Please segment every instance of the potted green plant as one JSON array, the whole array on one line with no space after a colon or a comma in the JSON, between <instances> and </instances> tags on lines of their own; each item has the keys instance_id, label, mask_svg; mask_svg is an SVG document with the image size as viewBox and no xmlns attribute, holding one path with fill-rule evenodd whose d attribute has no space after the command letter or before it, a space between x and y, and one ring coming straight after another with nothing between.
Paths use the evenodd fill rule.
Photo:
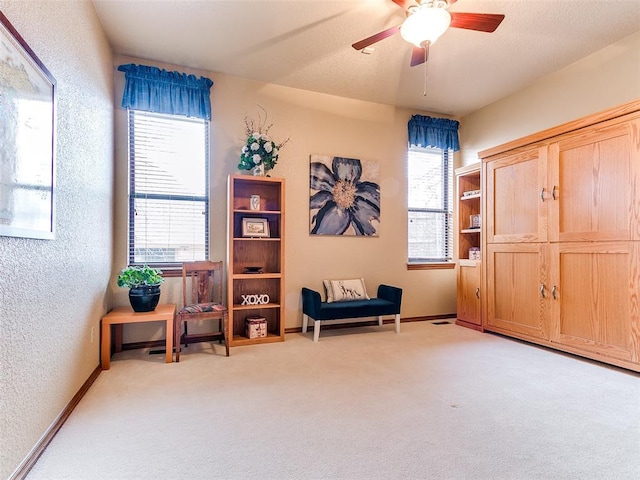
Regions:
<instances>
[{"instance_id":1,"label":"potted green plant","mask_svg":"<svg viewBox=\"0 0 640 480\"><path fill-rule=\"evenodd\" d=\"M123 269L118 276L116 284L120 287L129 288L129 298L132 309L136 312L149 312L155 310L160 298L160 285L164 280L161 275L161 270L144 265L132 265Z\"/></svg>"}]
</instances>

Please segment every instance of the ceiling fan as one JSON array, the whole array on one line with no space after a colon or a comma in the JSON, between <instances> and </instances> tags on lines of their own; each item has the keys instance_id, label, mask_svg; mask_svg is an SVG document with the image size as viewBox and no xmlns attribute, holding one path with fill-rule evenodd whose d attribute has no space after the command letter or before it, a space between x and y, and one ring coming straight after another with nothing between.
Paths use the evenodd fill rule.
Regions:
<instances>
[{"instance_id":1,"label":"ceiling fan","mask_svg":"<svg viewBox=\"0 0 640 480\"><path fill-rule=\"evenodd\" d=\"M414 45L410 65L415 66L427 61L429 48L449 27L473 30L491 33L495 31L506 16L499 14L448 12L447 8L457 0L391 0L407 12L407 17L401 25L390 28L352 44L353 49L361 50L375 43L399 32L404 39Z\"/></svg>"}]
</instances>

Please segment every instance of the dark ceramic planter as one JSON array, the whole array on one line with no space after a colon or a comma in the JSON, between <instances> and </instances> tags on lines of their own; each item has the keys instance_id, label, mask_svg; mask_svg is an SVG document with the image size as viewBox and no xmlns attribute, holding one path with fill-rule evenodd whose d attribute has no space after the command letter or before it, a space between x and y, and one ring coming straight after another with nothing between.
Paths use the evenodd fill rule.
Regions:
<instances>
[{"instance_id":1,"label":"dark ceramic planter","mask_svg":"<svg viewBox=\"0 0 640 480\"><path fill-rule=\"evenodd\" d=\"M129 292L129 298L132 309L136 312L149 312L154 310L158 304L160 296L160 285L154 286L143 286L131 288Z\"/></svg>"}]
</instances>

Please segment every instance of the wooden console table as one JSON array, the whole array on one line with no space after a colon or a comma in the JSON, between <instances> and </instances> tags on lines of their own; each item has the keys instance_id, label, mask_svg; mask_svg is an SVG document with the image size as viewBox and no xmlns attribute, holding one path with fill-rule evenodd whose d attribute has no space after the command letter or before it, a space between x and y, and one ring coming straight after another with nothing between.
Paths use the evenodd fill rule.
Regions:
<instances>
[{"instance_id":1,"label":"wooden console table","mask_svg":"<svg viewBox=\"0 0 640 480\"><path fill-rule=\"evenodd\" d=\"M111 346L111 326L116 325L121 326L126 323L148 322L155 321L166 321L166 363L171 363L173 360L173 342L174 320L176 309L176 304L162 304L157 306L155 310L151 312L134 312L130 306L122 306L116 307L108 313L102 318L101 337L101 365L103 370L107 370L110 368ZM116 337L116 351L121 351L122 336L117 334Z\"/></svg>"}]
</instances>

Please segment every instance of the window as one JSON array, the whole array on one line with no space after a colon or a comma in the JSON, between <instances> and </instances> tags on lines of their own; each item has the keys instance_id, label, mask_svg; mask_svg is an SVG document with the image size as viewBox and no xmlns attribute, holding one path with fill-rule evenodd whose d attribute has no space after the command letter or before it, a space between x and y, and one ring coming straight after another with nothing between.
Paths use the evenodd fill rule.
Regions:
<instances>
[{"instance_id":1,"label":"window","mask_svg":"<svg viewBox=\"0 0 640 480\"><path fill-rule=\"evenodd\" d=\"M160 267L172 267L184 261L204 260L208 258L209 240L209 120L177 115L152 113L129 109L129 264L149 264Z\"/></svg>"},{"instance_id":2,"label":"window","mask_svg":"<svg viewBox=\"0 0 640 480\"><path fill-rule=\"evenodd\" d=\"M448 262L452 260L452 215L453 151L434 148L423 148L411 146L408 153L408 263Z\"/></svg>"}]
</instances>

